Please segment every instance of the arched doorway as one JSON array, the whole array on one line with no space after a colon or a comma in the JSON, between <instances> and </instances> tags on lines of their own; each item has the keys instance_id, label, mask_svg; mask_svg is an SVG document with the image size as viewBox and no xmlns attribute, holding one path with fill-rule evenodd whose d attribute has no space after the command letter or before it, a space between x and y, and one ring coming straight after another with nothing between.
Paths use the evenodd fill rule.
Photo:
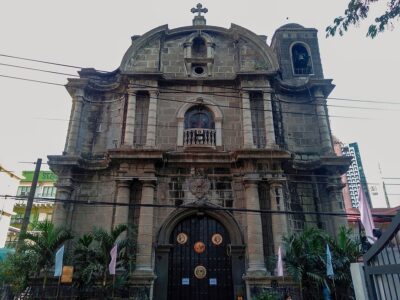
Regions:
<instances>
[{"instance_id":1,"label":"arched doorway","mask_svg":"<svg viewBox=\"0 0 400 300\"><path fill-rule=\"evenodd\" d=\"M232 263L230 237L224 226L216 220L206 215L202 214L189 217L177 224L170 237L170 244L173 245L169 255L168 282L168 300L180 300L189 299L193 300L216 299L233 299Z\"/></svg>"},{"instance_id":2,"label":"arched doorway","mask_svg":"<svg viewBox=\"0 0 400 300\"><path fill-rule=\"evenodd\" d=\"M228 300L241 298L245 299L245 287L243 277L245 270L245 247L241 228L231 213L206 208L213 205L207 203L202 205L197 209L177 209L169 215L160 228L158 234L155 257L155 272L157 277L154 283L154 299L160 300L175 299L209 299ZM206 276L200 284L209 284L211 289L215 285L226 284L218 276L214 278L215 271L208 269L228 268L222 272L231 272L225 277L230 277L230 282L226 288L231 294L216 296L210 295L208 289L204 292L194 292L196 296L177 295L172 298L173 288L183 284L187 285L187 278L189 278L189 285L194 282L190 280L195 277L193 268L195 263L203 263L206 270ZM214 244L210 239L218 229L222 239L221 248L212 248ZM203 242L206 250L199 255L194 249L194 244L199 241ZM177 237L181 232L187 235L187 244L179 244ZM173 267L178 256L182 261L181 265ZM180 268L184 268L187 275L183 276L183 270L176 271ZM183 246L179 248L178 244Z\"/></svg>"}]
</instances>

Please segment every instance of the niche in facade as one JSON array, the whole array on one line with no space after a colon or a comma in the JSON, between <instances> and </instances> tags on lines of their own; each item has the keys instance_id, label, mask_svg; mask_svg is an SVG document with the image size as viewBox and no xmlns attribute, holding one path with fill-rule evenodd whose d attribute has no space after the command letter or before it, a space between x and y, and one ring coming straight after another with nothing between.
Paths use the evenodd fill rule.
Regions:
<instances>
[{"instance_id":1,"label":"niche in facade","mask_svg":"<svg viewBox=\"0 0 400 300\"><path fill-rule=\"evenodd\" d=\"M191 77L201 77L212 76L212 69L214 61L214 51L215 45L212 40L210 36L201 32L197 32L190 35L187 40L184 44L184 58L187 75Z\"/></svg>"},{"instance_id":2,"label":"niche in facade","mask_svg":"<svg viewBox=\"0 0 400 300\"><path fill-rule=\"evenodd\" d=\"M311 56L305 45L304 45L300 43L297 43L292 46L291 52L292 58L293 71L295 75L311 74L313 73L312 66Z\"/></svg>"}]
</instances>

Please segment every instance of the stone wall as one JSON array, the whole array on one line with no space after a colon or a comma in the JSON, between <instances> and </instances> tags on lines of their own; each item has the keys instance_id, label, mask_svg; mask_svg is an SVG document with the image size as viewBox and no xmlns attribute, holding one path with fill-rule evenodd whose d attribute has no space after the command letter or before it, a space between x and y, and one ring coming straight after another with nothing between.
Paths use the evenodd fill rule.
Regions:
<instances>
[{"instance_id":1,"label":"stone wall","mask_svg":"<svg viewBox=\"0 0 400 300\"><path fill-rule=\"evenodd\" d=\"M310 97L302 96L295 97L279 94L277 98L281 100L281 104L280 102L282 121L284 138L284 143L288 150L295 152L319 153L321 146L317 116L315 108L315 104Z\"/></svg>"},{"instance_id":2,"label":"stone wall","mask_svg":"<svg viewBox=\"0 0 400 300\"><path fill-rule=\"evenodd\" d=\"M242 143L241 110L239 109L241 101L239 93L233 91L230 94L229 89L234 86L226 86L228 89L213 87L198 87L178 85L168 86L171 91L175 89L187 91L190 93L175 93L165 92L161 89L159 96L157 116L157 123L156 144L159 149L168 150L175 150L177 146L177 139L178 125L177 114L179 109L188 102L193 102L198 97L209 100L217 105L222 112L223 116L222 127L222 144L225 150L231 150L239 148ZM212 93L213 95L201 94L204 93ZM200 92L198 95L196 92Z\"/></svg>"},{"instance_id":3,"label":"stone wall","mask_svg":"<svg viewBox=\"0 0 400 300\"><path fill-rule=\"evenodd\" d=\"M291 52L290 54L292 44L299 42L306 45L310 53L312 63L313 71L310 77L315 78L324 78L320 54L317 34L317 30L312 28L305 28L297 24L288 24L286 28L285 25L276 31L273 37L271 47L277 53L283 80L291 80L300 77L309 76L307 75L294 75L293 70Z\"/></svg>"},{"instance_id":4,"label":"stone wall","mask_svg":"<svg viewBox=\"0 0 400 300\"><path fill-rule=\"evenodd\" d=\"M70 210L71 208L73 215L73 217L70 224L71 228L76 234L76 236L80 236L96 227L105 229L109 231L112 227L114 211L114 207L110 205L101 206L97 204L93 205L71 204ZM95 175L93 176L80 176L80 178L76 178L76 182L74 190L70 199L91 202L89 201L104 202L114 202L115 192L116 191L115 180L108 175L102 176Z\"/></svg>"}]
</instances>

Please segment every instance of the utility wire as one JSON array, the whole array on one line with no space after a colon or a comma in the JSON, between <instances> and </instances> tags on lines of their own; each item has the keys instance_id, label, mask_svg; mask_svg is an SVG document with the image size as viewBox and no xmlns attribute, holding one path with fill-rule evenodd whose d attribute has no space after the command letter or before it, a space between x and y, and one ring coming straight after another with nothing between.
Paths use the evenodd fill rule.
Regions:
<instances>
[{"instance_id":1,"label":"utility wire","mask_svg":"<svg viewBox=\"0 0 400 300\"><path fill-rule=\"evenodd\" d=\"M272 180L278 178L284 180L289 180L286 182L290 183L313 184L326 184L332 182L326 181L306 181L291 179L293 177L306 177L304 178L311 177L320 178L335 179L340 180L341 176L334 177L334 175L300 174L282 173L275 173L268 171L262 172L251 172L251 174L257 174L267 178L268 175L279 174L285 177L271 177ZM239 177L244 175L244 173L240 173L239 175L234 176L230 174L220 174L216 173L214 174L207 174L207 178L229 177L230 178ZM179 177L184 178L193 176L190 174L174 174L167 173L163 174L158 174L159 177ZM81 176L82 177L91 177L92 174L69 173L68 176L77 177ZM377 185L380 183L362 181L359 183L364 183L370 185ZM112 179L107 181L100 181L103 182L116 182ZM89 182L95 183L98 181L86 181ZM103 175L95 173L99 176ZM76 179L80 182L82 180ZM15 172L14 170L9 172ZM134 178L137 176L133 176Z\"/></svg>"},{"instance_id":2,"label":"utility wire","mask_svg":"<svg viewBox=\"0 0 400 300\"><path fill-rule=\"evenodd\" d=\"M225 105L219 104L207 103L208 106L213 106L222 108L233 109L261 111L267 111L271 112L274 110L264 109L248 108L244 108L239 106L235 106ZM64 86L66 85L51 82L35 80L26 78L10 76L6 75L0 74L0 77L3 77L13 79L26 81L38 83L51 84L49 85ZM183 100L174 99L170 99L159 97L154 97L148 96L149 99L155 99L160 101L164 101L184 103L194 104L194 102L187 101ZM316 113L295 112L291 111L283 111L282 109L281 114L289 114L311 116L317 116L327 117L327 115L320 115ZM347 116L333 115L329 115L329 117L334 118L345 118L349 119L370 120L374 120L371 118L367 118ZM120 95L122 93L114 93ZM103 101L98 101L101 102Z\"/></svg>"},{"instance_id":3,"label":"utility wire","mask_svg":"<svg viewBox=\"0 0 400 300\"><path fill-rule=\"evenodd\" d=\"M84 69L85 67L78 66L53 62L48 61L44 60L40 60L23 57L4 54L0 54L0 56L5 57L22 60L36 62L40 63L53 65L78 69ZM337 100L344 101L352 101L361 102L374 103L385 104L400 105L400 103L399 102L387 101L365 100L361 99L356 99L340 97L327 97L327 99ZM243 89L224 87L224 89L232 90L237 91L243 91ZM107 74L108 74L112 72L101 70L96 70L96 72ZM220 86L205 85L203 86L214 87L218 87ZM265 86L261 87L254 87L257 88L265 88ZM78 76L74 74L70 76Z\"/></svg>"},{"instance_id":4,"label":"utility wire","mask_svg":"<svg viewBox=\"0 0 400 300\"><path fill-rule=\"evenodd\" d=\"M238 208L216 207L201 207L194 205L183 205L155 204L129 203L125 203L112 201L113 202L107 201L79 200L67 200L56 198L35 197L34 200L38 202L57 202L74 204L89 205L98 206L96 205L107 206L141 207L166 208L176 208L208 210L220 211L253 213L270 214L279 214L302 215L316 215L339 216L345 217L350 216L361 216L357 213L333 212L316 212L302 211L280 210L269 210ZM19 200L17 199L24 200L28 198L24 196L0 195L0 197ZM380 217L388 217L392 218L395 217L391 215L377 214L373 214L373 216Z\"/></svg>"},{"instance_id":5,"label":"utility wire","mask_svg":"<svg viewBox=\"0 0 400 300\"><path fill-rule=\"evenodd\" d=\"M139 84L134 84L143 87L152 88L156 88L160 90L163 90L162 94L172 93L176 94L180 93L185 94L194 94L198 95L198 94L215 96L219 96L226 97L227 94L229 94L229 98L243 99L240 97L231 94L234 92L228 92L225 94L221 94L220 90L218 93L214 92L203 92L205 91L200 92L185 90L173 88L168 88L161 86L157 86L159 87L154 86ZM36 71L54 74L61 75L65 75L80 78L80 76L75 74L65 73L47 70L41 69L22 66L11 64L0 63L0 65L23 69ZM364 107L356 106L338 105L326 104L327 107L331 107L353 109L375 110L384 111L400 111L398 110L389 109L374 107ZM306 102L300 102L290 101L279 99L280 102L292 104L297 104L313 106L318 106L318 104ZM94 78L90 78L91 81L101 81L101 79ZM269 94L273 94L277 95L277 93L271 92L266 92ZM266 100L270 102L273 100ZM105 101L98 101L103 103Z\"/></svg>"}]
</instances>

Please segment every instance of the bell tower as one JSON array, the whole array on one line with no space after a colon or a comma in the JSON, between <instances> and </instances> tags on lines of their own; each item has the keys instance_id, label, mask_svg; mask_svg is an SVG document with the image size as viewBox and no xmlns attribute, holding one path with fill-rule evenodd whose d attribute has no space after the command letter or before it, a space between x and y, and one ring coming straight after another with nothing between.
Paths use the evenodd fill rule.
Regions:
<instances>
[{"instance_id":1,"label":"bell tower","mask_svg":"<svg viewBox=\"0 0 400 300\"><path fill-rule=\"evenodd\" d=\"M278 57L282 78L284 80L295 80L298 78L310 77L316 79L323 79L323 73L319 49L317 34L317 30L313 28L306 28L298 24L291 23L280 27L275 33L272 39L271 47L276 53Z\"/></svg>"}]
</instances>

